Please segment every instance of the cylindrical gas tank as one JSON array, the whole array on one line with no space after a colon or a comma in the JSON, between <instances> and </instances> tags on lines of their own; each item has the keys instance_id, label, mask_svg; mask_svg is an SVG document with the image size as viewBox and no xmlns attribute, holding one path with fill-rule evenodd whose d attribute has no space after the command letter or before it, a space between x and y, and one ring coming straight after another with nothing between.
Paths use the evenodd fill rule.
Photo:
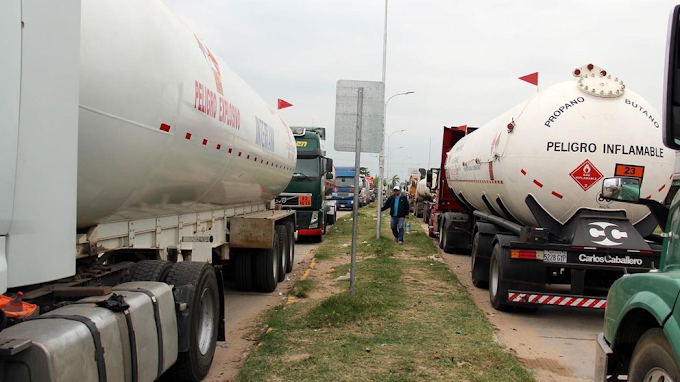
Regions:
<instances>
[{"instance_id":1,"label":"cylindrical gas tank","mask_svg":"<svg viewBox=\"0 0 680 382\"><path fill-rule=\"evenodd\" d=\"M596 66L590 64L574 70L574 79L549 87L458 141L449 152L446 161L446 174L449 186L453 192L476 209L515 219L526 225L537 225L536 221L525 202L527 196L532 195L544 210L563 225L580 209L624 210L634 225L648 215L650 211L644 206L600 200L602 178L616 176L630 176L642 178L640 197L662 202L671 185L675 153L662 144L661 118L649 103L625 86L622 81Z\"/></svg>"},{"instance_id":2,"label":"cylindrical gas tank","mask_svg":"<svg viewBox=\"0 0 680 382\"><path fill-rule=\"evenodd\" d=\"M89 1L82 2L78 176L78 227L83 228L102 222L202 211L226 207L268 202L286 188L295 167L296 147L292 132L276 111L265 102L212 51L208 45L195 35L159 0L137 1Z\"/></svg>"},{"instance_id":3,"label":"cylindrical gas tank","mask_svg":"<svg viewBox=\"0 0 680 382\"><path fill-rule=\"evenodd\" d=\"M432 197L431 191L427 185L427 182L425 178L424 178L419 181L418 182L416 188L416 195L418 200L431 199Z\"/></svg>"}]
</instances>

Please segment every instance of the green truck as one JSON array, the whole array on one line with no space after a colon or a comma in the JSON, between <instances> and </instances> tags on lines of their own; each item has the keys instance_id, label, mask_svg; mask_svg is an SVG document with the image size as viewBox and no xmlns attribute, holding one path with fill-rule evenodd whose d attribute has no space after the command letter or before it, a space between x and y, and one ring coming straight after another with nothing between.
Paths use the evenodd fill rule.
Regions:
<instances>
[{"instance_id":1,"label":"green truck","mask_svg":"<svg viewBox=\"0 0 680 382\"><path fill-rule=\"evenodd\" d=\"M603 181L602 196L606 199L647 205L659 224L663 247L659 267L647 273L631 274L618 279L611 287L608 294L603 333L598 334L595 381L611 381L680 382L680 194L675 194L669 208L659 203L639 198L639 180L627 178L608 178ZM666 80L664 91L663 136L665 146L680 151L680 4L672 12L667 51Z\"/></svg>"},{"instance_id":2,"label":"green truck","mask_svg":"<svg viewBox=\"0 0 680 382\"><path fill-rule=\"evenodd\" d=\"M276 200L281 203L283 209L292 209L296 211L297 236L309 236L313 241L321 242L329 224L333 224L335 220L335 213L334 202L328 198L333 185L333 159L326 157L325 144L325 128L319 127L291 127L296 140L297 152L297 161L293 176L287 187Z\"/></svg>"}]
</instances>

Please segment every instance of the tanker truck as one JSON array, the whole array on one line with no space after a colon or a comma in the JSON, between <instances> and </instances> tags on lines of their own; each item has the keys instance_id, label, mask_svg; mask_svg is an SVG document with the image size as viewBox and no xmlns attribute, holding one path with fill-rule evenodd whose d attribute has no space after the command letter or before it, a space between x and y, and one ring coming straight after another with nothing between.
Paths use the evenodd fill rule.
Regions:
<instances>
[{"instance_id":1,"label":"tanker truck","mask_svg":"<svg viewBox=\"0 0 680 382\"><path fill-rule=\"evenodd\" d=\"M433 200L431 190L426 177L419 180L416 185L416 190L415 201L413 209L415 217L423 217L425 214L425 204Z\"/></svg>"},{"instance_id":2,"label":"tanker truck","mask_svg":"<svg viewBox=\"0 0 680 382\"><path fill-rule=\"evenodd\" d=\"M289 127L259 96L159 1L50 1L26 0L5 2L0 5L0 46L4 47L0 64L0 162L0 294L0 376L1 381L152 381L163 375L172 380L199 381L208 374L218 340L225 340L222 265L234 265L237 288L273 291L291 262L295 220L294 212L272 210L273 200L288 184L296 164L296 145Z\"/></svg>"},{"instance_id":3,"label":"tanker truck","mask_svg":"<svg viewBox=\"0 0 680 382\"><path fill-rule=\"evenodd\" d=\"M605 308L607 288L618 278L627 273L644 272L658 268L662 240L654 232L658 223L647 207L608 200L601 196L601 180L606 177L619 176L638 178L641 183L641 198L662 202L672 182L675 153L663 146L660 129L661 119L651 105L602 68L589 64L573 70L573 80L557 84L541 92L471 133L450 134L456 140L446 157L445 167L447 183L459 209L442 214L438 223L440 244L446 251L471 251L472 283L481 287L488 283L491 305L500 310L516 305L532 308L547 305Z\"/></svg>"},{"instance_id":4,"label":"tanker truck","mask_svg":"<svg viewBox=\"0 0 680 382\"><path fill-rule=\"evenodd\" d=\"M298 237L303 236L309 237L316 242L321 242L326 232L330 214L335 212L325 195L331 191L331 185L328 181L333 179L333 162L331 158L326 157L325 142L325 128L319 127L304 127L296 126L291 128L295 137L297 149L297 162L292 179L284 191L277 198L285 209L291 209L295 211L296 215Z\"/></svg>"}]
</instances>

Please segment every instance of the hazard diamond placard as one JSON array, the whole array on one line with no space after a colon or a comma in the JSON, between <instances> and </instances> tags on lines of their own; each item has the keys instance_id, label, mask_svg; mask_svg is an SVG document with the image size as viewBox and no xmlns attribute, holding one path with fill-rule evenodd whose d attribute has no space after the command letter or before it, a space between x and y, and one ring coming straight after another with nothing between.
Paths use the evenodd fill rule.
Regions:
<instances>
[{"instance_id":1,"label":"hazard diamond placard","mask_svg":"<svg viewBox=\"0 0 680 382\"><path fill-rule=\"evenodd\" d=\"M586 160L569 174L580 186L585 192L593 185L603 177L602 173L588 160Z\"/></svg>"}]
</instances>

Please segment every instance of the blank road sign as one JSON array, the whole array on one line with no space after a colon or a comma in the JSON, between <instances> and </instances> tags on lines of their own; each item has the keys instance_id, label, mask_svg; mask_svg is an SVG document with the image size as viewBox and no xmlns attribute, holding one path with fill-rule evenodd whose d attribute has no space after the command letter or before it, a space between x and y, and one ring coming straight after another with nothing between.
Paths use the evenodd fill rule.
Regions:
<instances>
[{"instance_id":1,"label":"blank road sign","mask_svg":"<svg viewBox=\"0 0 680 382\"><path fill-rule=\"evenodd\" d=\"M377 81L338 80L336 90L336 107L334 145L336 151L355 152L356 141L358 89L363 87L363 107L361 133L361 152L374 153L380 153L383 139L384 89L384 83Z\"/></svg>"}]
</instances>

